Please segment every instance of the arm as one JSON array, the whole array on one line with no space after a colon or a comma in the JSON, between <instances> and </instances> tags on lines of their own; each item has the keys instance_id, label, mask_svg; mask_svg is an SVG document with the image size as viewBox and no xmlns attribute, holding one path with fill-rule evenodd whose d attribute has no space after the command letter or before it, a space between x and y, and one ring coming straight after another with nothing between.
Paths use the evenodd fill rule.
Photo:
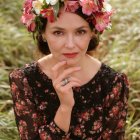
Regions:
<instances>
[{"instance_id":1,"label":"arm","mask_svg":"<svg viewBox=\"0 0 140 140\"><path fill-rule=\"evenodd\" d=\"M36 105L33 99L33 95L31 91L31 89L25 76L23 71L21 70L16 70L11 73L10 74L9 78L11 90L11 93L13 101L13 105L15 116L16 122L21 140L34 140L39 139L43 140L48 139L46 140L53 139L62 139L62 137L65 137L65 132L58 127L52 119L52 122L50 124L44 125L41 122L42 116L39 116L39 115L36 109Z\"/></svg>"},{"instance_id":2,"label":"arm","mask_svg":"<svg viewBox=\"0 0 140 140\"><path fill-rule=\"evenodd\" d=\"M105 117L104 130L101 136L103 140L123 140L124 138L125 128L125 124L127 113L127 104L129 89L128 80L127 82L127 77L123 74L120 75L115 77L114 81L113 82L113 86L112 90L106 97L104 102L105 112Z\"/></svg>"},{"instance_id":3,"label":"arm","mask_svg":"<svg viewBox=\"0 0 140 140\"><path fill-rule=\"evenodd\" d=\"M71 118L71 116L72 108L70 108L60 105L60 106L57 111L54 119L55 123L64 131L67 133L69 129Z\"/></svg>"}]
</instances>

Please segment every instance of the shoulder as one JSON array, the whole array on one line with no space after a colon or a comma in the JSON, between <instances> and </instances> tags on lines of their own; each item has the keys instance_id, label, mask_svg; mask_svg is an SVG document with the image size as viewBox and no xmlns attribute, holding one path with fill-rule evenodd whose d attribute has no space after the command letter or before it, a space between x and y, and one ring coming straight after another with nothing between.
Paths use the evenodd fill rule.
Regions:
<instances>
[{"instance_id":1,"label":"shoulder","mask_svg":"<svg viewBox=\"0 0 140 140\"><path fill-rule=\"evenodd\" d=\"M104 66L106 67L103 71L104 75L103 79L103 83L102 84L105 90L104 91L102 95L103 95L104 99L104 103L105 107L109 107L115 104L120 106L120 104L124 106L127 105L128 100L129 96L129 82L127 77L125 73L119 72L110 67L106 65Z\"/></svg>"},{"instance_id":2,"label":"shoulder","mask_svg":"<svg viewBox=\"0 0 140 140\"><path fill-rule=\"evenodd\" d=\"M10 70L9 77L9 78L20 79L22 78L27 74L25 73L29 74L33 73L36 69L36 61L33 61L33 62L23 65L22 67L16 68L11 71Z\"/></svg>"},{"instance_id":3,"label":"shoulder","mask_svg":"<svg viewBox=\"0 0 140 140\"><path fill-rule=\"evenodd\" d=\"M126 88L128 89L129 87L129 83L128 78L125 73L124 73L117 71L109 66L105 64L102 64L101 74L102 84L104 84L108 89L112 90L113 87L117 85L120 85L120 88Z\"/></svg>"},{"instance_id":4,"label":"shoulder","mask_svg":"<svg viewBox=\"0 0 140 140\"><path fill-rule=\"evenodd\" d=\"M126 82L127 78L126 74L116 70L109 66L103 63L102 62L101 71L101 75L103 79L107 79L111 81L109 82L116 83L116 81L120 81L118 80L122 81L125 80Z\"/></svg>"}]
</instances>

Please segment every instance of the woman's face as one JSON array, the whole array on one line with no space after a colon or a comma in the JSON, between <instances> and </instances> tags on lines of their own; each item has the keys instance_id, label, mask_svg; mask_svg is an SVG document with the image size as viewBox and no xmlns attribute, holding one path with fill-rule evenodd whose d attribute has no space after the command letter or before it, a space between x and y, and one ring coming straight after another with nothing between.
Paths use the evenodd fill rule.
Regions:
<instances>
[{"instance_id":1,"label":"woman's face","mask_svg":"<svg viewBox=\"0 0 140 140\"><path fill-rule=\"evenodd\" d=\"M77 63L82 60L85 56L90 40L93 35L93 33L90 28L88 22L79 16L73 13L68 12L64 12L60 14L60 16L57 21L56 21L52 23L48 22L46 26L45 32L43 34L43 38L45 38L46 39L51 53L53 57L54 60L58 62L59 61L66 60L67 62L67 64L73 65Z\"/></svg>"}]
</instances>

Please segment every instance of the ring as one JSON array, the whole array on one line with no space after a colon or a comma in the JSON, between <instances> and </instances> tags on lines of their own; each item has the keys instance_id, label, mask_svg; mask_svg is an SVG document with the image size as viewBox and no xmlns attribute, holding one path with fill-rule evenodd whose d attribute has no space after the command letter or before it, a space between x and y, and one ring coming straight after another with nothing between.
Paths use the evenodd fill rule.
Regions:
<instances>
[{"instance_id":1,"label":"ring","mask_svg":"<svg viewBox=\"0 0 140 140\"><path fill-rule=\"evenodd\" d=\"M62 84L60 85L64 86L69 83L69 82L68 78L66 78L62 80Z\"/></svg>"}]
</instances>

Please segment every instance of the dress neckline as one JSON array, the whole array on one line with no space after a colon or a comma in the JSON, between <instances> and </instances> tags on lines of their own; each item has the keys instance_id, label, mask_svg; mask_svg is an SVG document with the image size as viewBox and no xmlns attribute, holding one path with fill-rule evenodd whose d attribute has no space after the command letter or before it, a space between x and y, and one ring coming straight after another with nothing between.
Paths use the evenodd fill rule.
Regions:
<instances>
[{"instance_id":1,"label":"dress neckline","mask_svg":"<svg viewBox=\"0 0 140 140\"><path fill-rule=\"evenodd\" d=\"M103 69L103 67L106 65L102 62L101 61L101 65L96 73L88 82L84 84L77 88L81 88L86 87L93 81L98 77ZM50 77L42 70L39 63L37 62L39 61L34 61L34 63L37 69L41 75L43 75L44 78L48 80L52 81Z\"/></svg>"}]
</instances>

